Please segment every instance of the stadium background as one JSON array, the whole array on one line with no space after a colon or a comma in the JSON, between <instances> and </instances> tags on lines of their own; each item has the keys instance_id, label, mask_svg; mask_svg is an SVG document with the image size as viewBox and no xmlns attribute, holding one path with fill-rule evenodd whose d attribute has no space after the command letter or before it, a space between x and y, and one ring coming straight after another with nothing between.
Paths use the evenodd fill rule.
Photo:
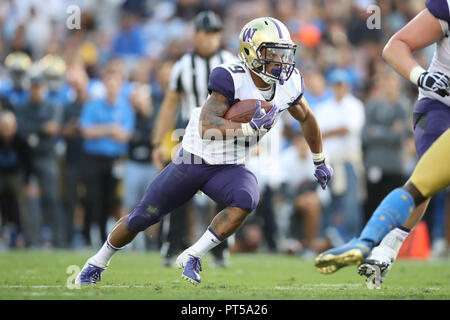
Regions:
<instances>
[{"instance_id":1,"label":"stadium background","mask_svg":"<svg viewBox=\"0 0 450 320\"><path fill-rule=\"evenodd\" d=\"M0 2L1 52L0 80L1 108L12 109L18 119L22 118L21 105L27 103L27 93L21 103L14 99L14 91L11 87L12 74L4 59L12 53L25 52L31 59L33 64L24 67L23 91L28 92L33 85L38 85L42 98L39 103L54 109L54 120L58 123L50 153L55 162L46 162L47 169L39 176L33 171L29 183L17 183L21 187L15 193L6 188L1 189L2 205L0 251L34 248L98 249L103 241L95 217L89 217L83 205L87 195L82 177L74 183L66 177L72 165L85 165L82 152L74 159L67 156L67 142L62 134L65 108L76 100L76 83L84 83L87 101L104 97L104 86L101 76L106 66L117 67L125 76L122 92L141 83L144 94L138 98L153 109L151 118L155 118L164 96L172 63L192 47L194 30L192 20L202 10L213 10L224 20L223 46L232 52L237 53L237 36L245 23L255 17L272 16L286 23L295 42L299 44L296 58L297 66L305 77L306 97L321 124L327 120L320 108L335 100L336 88L341 83L347 84L351 93L363 106L365 118L352 133L355 144L350 153L360 154L361 158L343 160L351 163L354 177L340 178L341 184L324 191L317 189L312 177L304 173L310 168L296 151L304 147L298 127L286 120L280 129L279 174L271 178L257 164L254 169L260 181L261 191L275 217L275 225L268 228L262 215L255 213L236 235L232 252L284 252L310 259L319 251L341 243L358 234L363 224L371 214L374 198L379 199L395 185L380 182L383 177L394 175L393 183L404 180L412 171L416 160L411 128L411 110L417 94L416 88L393 73L382 60L381 51L389 37L424 7L424 1L374 1L368 0L308 1L281 0L277 1L204 1L196 0L164 1L115 0L91 1L46 1L10 0ZM429 240L433 252L409 249L404 255L417 255L422 258L448 255L446 248L450 237L448 227L448 192L444 191L434 198L425 216L419 243ZM129 190L123 187L128 154L124 152L114 167L114 177L118 183L114 193L116 201L107 222L108 231L121 215L126 214L121 201ZM198 195L196 210L192 211L186 224L192 242L203 232L207 222L205 199ZM48 214L48 203L42 199L46 186L38 183L47 174L57 180L57 214ZM158 234L162 228L158 225L146 232L145 243L128 249L158 251L162 245ZM373 3L381 9L381 29L369 29L366 24L370 14L366 10ZM70 30L66 23L70 15L67 9L71 4L81 8L81 29ZM416 55L423 66L428 66L433 51L431 46ZM373 111L386 104L401 115L392 123L395 112L387 116ZM26 132L26 139L33 133L19 121L18 136ZM4 166L0 178L6 183L9 172L6 162L0 162ZM76 207L72 218L69 201L76 194ZM46 78L46 68L57 70L53 79ZM37 156L30 160L35 163L48 158ZM167 155L174 143L167 139ZM337 135L329 144L341 144ZM11 205L11 198L16 196L18 205ZM356 195L357 201L342 201ZM290 175L303 180L290 181ZM275 238L275 246L267 244ZM64 61L63 67L55 55Z\"/></svg>"}]
</instances>

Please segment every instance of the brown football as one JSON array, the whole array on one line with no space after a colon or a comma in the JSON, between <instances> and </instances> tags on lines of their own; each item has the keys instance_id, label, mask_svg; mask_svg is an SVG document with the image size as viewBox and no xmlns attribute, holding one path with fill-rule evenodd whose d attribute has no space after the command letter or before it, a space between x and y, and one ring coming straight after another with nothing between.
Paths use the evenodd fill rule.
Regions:
<instances>
[{"instance_id":1,"label":"brown football","mask_svg":"<svg viewBox=\"0 0 450 320\"><path fill-rule=\"evenodd\" d=\"M249 122L252 118L254 114L255 108L255 103L259 100L255 99L249 99L243 100L238 102L231 106L224 116L225 119L230 120L234 122L245 123ZM262 108L267 112L272 108L272 104L264 100L260 100L261 104L261 108Z\"/></svg>"}]
</instances>

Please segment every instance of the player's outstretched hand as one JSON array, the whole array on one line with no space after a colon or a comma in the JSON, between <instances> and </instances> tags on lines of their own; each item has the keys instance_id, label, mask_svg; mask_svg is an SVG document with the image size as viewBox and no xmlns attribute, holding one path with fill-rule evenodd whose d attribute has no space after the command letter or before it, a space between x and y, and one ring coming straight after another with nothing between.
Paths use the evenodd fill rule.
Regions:
<instances>
[{"instance_id":1,"label":"player's outstretched hand","mask_svg":"<svg viewBox=\"0 0 450 320\"><path fill-rule=\"evenodd\" d=\"M257 135L263 132L269 131L272 127L279 110L277 106L273 105L269 112L266 113L264 109L261 108L261 102L257 101L255 104L255 111L253 117L249 123L242 124L242 128L244 135L249 136Z\"/></svg>"},{"instance_id":2,"label":"player's outstretched hand","mask_svg":"<svg viewBox=\"0 0 450 320\"><path fill-rule=\"evenodd\" d=\"M427 91L431 91L436 93L443 97L450 95L450 78L445 74L441 72L425 72L420 75L418 82L418 86L423 89Z\"/></svg>"},{"instance_id":3,"label":"player's outstretched hand","mask_svg":"<svg viewBox=\"0 0 450 320\"><path fill-rule=\"evenodd\" d=\"M323 190L325 190L334 173L334 172L331 166L326 163L324 159L320 161L314 161L315 168L315 172L314 175L321 186Z\"/></svg>"}]
</instances>

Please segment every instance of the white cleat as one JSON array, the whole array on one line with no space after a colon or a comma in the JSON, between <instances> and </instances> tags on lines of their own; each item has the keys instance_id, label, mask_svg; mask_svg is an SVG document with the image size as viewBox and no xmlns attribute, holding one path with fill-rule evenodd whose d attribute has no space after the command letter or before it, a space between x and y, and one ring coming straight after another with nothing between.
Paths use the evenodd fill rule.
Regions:
<instances>
[{"instance_id":1,"label":"white cleat","mask_svg":"<svg viewBox=\"0 0 450 320\"><path fill-rule=\"evenodd\" d=\"M187 250L186 250L177 256L175 263L175 267L180 268L178 269L183 269L188 261L190 257L190 255L194 255L192 253Z\"/></svg>"},{"instance_id":2,"label":"white cleat","mask_svg":"<svg viewBox=\"0 0 450 320\"><path fill-rule=\"evenodd\" d=\"M359 275L366 277L366 284L369 289L381 289L381 285L384 281L395 260L396 256L396 252L392 248L385 246L378 246L373 249L371 253L361 265L359 265L358 270Z\"/></svg>"}]
</instances>

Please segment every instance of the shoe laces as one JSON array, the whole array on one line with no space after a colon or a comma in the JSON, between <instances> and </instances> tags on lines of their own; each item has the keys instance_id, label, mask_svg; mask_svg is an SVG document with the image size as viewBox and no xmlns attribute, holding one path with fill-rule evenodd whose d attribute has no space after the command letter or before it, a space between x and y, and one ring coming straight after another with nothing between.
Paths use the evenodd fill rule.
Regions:
<instances>
[{"instance_id":1,"label":"shoe laces","mask_svg":"<svg viewBox=\"0 0 450 320\"><path fill-rule=\"evenodd\" d=\"M94 267L94 269L91 275L90 276L90 277L92 281L96 282L100 281L101 277L101 273L100 270Z\"/></svg>"},{"instance_id":2,"label":"shoe laces","mask_svg":"<svg viewBox=\"0 0 450 320\"><path fill-rule=\"evenodd\" d=\"M198 272L202 271L201 260L199 257L196 257L191 255L191 256L193 260L193 269L197 272Z\"/></svg>"},{"instance_id":3,"label":"shoe laces","mask_svg":"<svg viewBox=\"0 0 450 320\"><path fill-rule=\"evenodd\" d=\"M100 279L100 273L97 271L92 275L92 279L96 282L98 282Z\"/></svg>"}]
</instances>

